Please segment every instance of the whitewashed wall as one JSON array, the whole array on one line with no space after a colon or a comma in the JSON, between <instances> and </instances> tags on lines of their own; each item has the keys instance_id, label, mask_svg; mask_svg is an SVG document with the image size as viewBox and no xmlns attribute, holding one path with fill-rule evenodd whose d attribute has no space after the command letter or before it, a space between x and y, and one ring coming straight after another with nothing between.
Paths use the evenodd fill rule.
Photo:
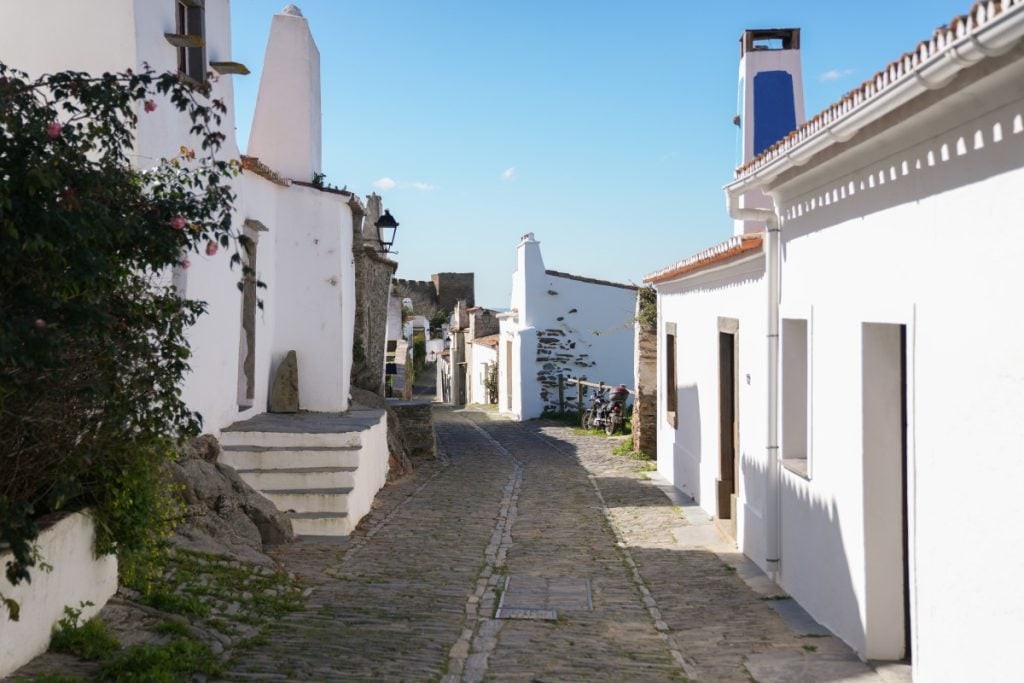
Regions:
<instances>
[{"instance_id":1,"label":"whitewashed wall","mask_svg":"<svg viewBox=\"0 0 1024 683\"><path fill-rule=\"evenodd\" d=\"M499 374L498 379L499 389L498 412L514 416L522 415L522 397L521 384L517 381L522 363L520 348L521 335L519 330L517 314L513 312L499 315Z\"/></svg>"},{"instance_id":2,"label":"whitewashed wall","mask_svg":"<svg viewBox=\"0 0 1024 683\"><path fill-rule=\"evenodd\" d=\"M241 266L230 267L230 257L235 248L220 249L213 258L201 253L190 255L191 267L186 271L177 270L174 280L186 297L206 301L208 311L185 333L193 352L190 364L192 371L185 378L182 396L186 403L204 417L204 430L215 434L235 421L266 411L270 369L270 358L275 326L275 293L280 281L276 265L276 233L283 227L277 219L277 204L290 189L278 186L252 173L247 172L232 181L237 195L234 229L241 232L243 220L250 218L261 221L268 227L268 232L258 234L257 251L257 277L268 285L268 289L258 290L257 295L264 300L264 309L256 313L256 348L255 395L252 408L240 412L238 406L238 393L242 298L237 286L242 276Z\"/></svg>"},{"instance_id":3,"label":"whitewashed wall","mask_svg":"<svg viewBox=\"0 0 1024 683\"><path fill-rule=\"evenodd\" d=\"M293 185L278 208L275 236L277 255L277 281L267 296L274 296L277 310L271 373L289 349L298 351L300 408L317 411L338 411L347 409L355 303L354 296L354 269L352 265L352 214L345 196Z\"/></svg>"},{"instance_id":4,"label":"whitewashed wall","mask_svg":"<svg viewBox=\"0 0 1024 683\"><path fill-rule=\"evenodd\" d=\"M117 590L117 560L111 554L96 559L94 552L95 527L91 518L83 513L72 513L41 532L37 542L41 557L54 568L51 572L33 569L31 583L22 582L13 588L0 572L0 594L17 601L21 605L20 619L16 622L10 621L6 608L0 607L0 677L6 676L48 649L51 635L66 606L82 610L83 621L94 616ZM10 552L0 553L0 567L10 558ZM81 606L81 602L92 602L92 606Z\"/></svg>"},{"instance_id":5,"label":"whitewashed wall","mask_svg":"<svg viewBox=\"0 0 1024 683\"><path fill-rule=\"evenodd\" d=\"M1024 103L1021 85L1024 69L1015 65L972 87L969 95L938 104L928 114L880 135L869 151L841 158L809 179L819 190L801 193L796 183L787 188L782 306L793 315L812 311L812 479L787 476L783 523L783 584L814 615L869 657L887 657L887 614L877 602L879 574L894 581L900 559L879 552L874 522L882 510L892 519L895 491L879 501L876 491L887 483L866 463L862 381L862 323L896 323L908 326L911 571L915 678L930 680L998 679L1009 673L1003 661L985 654L1014 646L1024 615L1024 596L1019 579L1024 533L1018 519L1024 510L1014 484L1024 482L1024 463L1018 454L1024 439L1024 348L1020 343L1024 314L1012 296L1021 289L1020 265L1024 260L1018 193L1024 182Z\"/></svg>"},{"instance_id":6,"label":"whitewashed wall","mask_svg":"<svg viewBox=\"0 0 1024 683\"><path fill-rule=\"evenodd\" d=\"M484 404L488 403L488 397L484 379L486 375L488 365L496 363L498 357L496 348L476 343L471 343L466 346L469 352L467 361L469 370L468 387L468 403Z\"/></svg>"},{"instance_id":7,"label":"whitewashed wall","mask_svg":"<svg viewBox=\"0 0 1024 683\"><path fill-rule=\"evenodd\" d=\"M35 76L69 69L94 74L123 71L130 68L139 71L146 62L158 73L177 70L177 50L164 39L164 33L175 32L175 6L173 2L152 2L148 0L98 0L85 3L62 0L37 0L33 2L3 4L0 8L0 61ZM136 143L136 162L141 169L152 166L162 158L175 156L182 145L197 146L197 140L189 135L189 122L164 98L156 97L157 109L149 114L138 107L139 125ZM207 60L212 61L232 60L228 0L209 0L205 3ZM213 81L210 97L224 101L229 113L221 130L227 136L221 151L225 158L235 158L238 152L234 122L233 75Z\"/></svg>"},{"instance_id":8,"label":"whitewashed wall","mask_svg":"<svg viewBox=\"0 0 1024 683\"><path fill-rule=\"evenodd\" d=\"M538 360L538 341L555 329L575 346L564 352L579 361L563 366L575 376L613 384L631 384L633 376L633 340L636 293L635 289L595 283L547 273L540 251L540 244L530 233L518 245L518 268L513 277L512 307L518 311L517 323L502 319L502 332L517 336L514 354L513 382L514 406L509 410L506 402L498 401L503 412L509 412L522 419L538 417L548 403L542 398L543 387L538 379L538 371L552 371L546 366L550 361Z\"/></svg>"},{"instance_id":9,"label":"whitewashed wall","mask_svg":"<svg viewBox=\"0 0 1024 683\"><path fill-rule=\"evenodd\" d=\"M695 499L710 516L717 516L716 479L720 477L719 400L719 317L738 320L738 415L740 436L736 446L741 456L741 471L738 475L737 532L738 548L764 566L764 516L767 503L764 476L766 465L766 375L764 257L760 254L735 264L726 265L657 286L659 311L658 332L658 471L677 488ZM666 399L672 389L666 385L665 324L676 324L676 364L677 422L674 428L666 419Z\"/></svg>"}]
</instances>

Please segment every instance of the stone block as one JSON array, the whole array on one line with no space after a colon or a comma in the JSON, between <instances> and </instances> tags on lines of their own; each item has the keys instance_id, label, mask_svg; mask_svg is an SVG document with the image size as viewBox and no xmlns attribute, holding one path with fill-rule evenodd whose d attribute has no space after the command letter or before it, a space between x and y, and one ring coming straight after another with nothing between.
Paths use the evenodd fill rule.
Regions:
<instances>
[{"instance_id":1,"label":"stone block","mask_svg":"<svg viewBox=\"0 0 1024 683\"><path fill-rule=\"evenodd\" d=\"M297 357L295 350L290 350L277 369L271 388L269 403L269 413L294 413L299 411L299 395Z\"/></svg>"}]
</instances>

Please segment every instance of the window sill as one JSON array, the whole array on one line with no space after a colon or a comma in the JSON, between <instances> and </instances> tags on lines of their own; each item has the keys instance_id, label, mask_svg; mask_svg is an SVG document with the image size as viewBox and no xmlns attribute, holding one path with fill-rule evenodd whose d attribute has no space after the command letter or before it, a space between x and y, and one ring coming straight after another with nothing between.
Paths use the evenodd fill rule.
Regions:
<instances>
[{"instance_id":1,"label":"window sill","mask_svg":"<svg viewBox=\"0 0 1024 683\"><path fill-rule=\"evenodd\" d=\"M806 458L783 458L782 463L783 467L793 473L809 481L810 479L808 466L808 462Z\"/></svg>"},{"instance_id":2,"label":"window sill","mask_svg":"<svg viewBox=\"0 0 1024 683\"><path fill-rule=\"evenodd\" d=\"M205 79L198 79L184 72L179 70L178 75L180 81L194 89L204 91L210 87L210 83Z\"/></svg>"}]
</instances>

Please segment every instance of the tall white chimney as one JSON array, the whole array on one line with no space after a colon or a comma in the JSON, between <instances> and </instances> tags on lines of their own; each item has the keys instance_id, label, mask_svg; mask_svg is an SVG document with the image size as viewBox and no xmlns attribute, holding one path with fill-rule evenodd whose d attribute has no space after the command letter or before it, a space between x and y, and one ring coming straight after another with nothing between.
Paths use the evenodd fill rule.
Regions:
<instances>
[{"instance_id":1,"label":"tall white chimney","mask_svg":"<svg viewBox=\"0 0 1024 683\"><path fill-rule=\"evenodd\" d=\"M322 170L320 56L306 19L295 5L288 5L282 12L274 15L268 40L253 121L246 153L259 159L273 170L290 179L309 182Z\"/></svg>"},{"instance_id":2,"label":"tall white chimney","mask_svg":"<svg viewBox=\"0 0 1024 683\"><path fill-rule=\"evenodd\" d=\"M802 77L800 58L800 28L758 29L744 31L740 38L739 88L740 102L739 123L742 135L742 154L740 165L746 164L805 122ZM741 208L767 208L772 205L759 189L744 194L740 201ZM761 224L736 220L733 234L741 234L762 229Z\"/></svg>"}]
</instances>

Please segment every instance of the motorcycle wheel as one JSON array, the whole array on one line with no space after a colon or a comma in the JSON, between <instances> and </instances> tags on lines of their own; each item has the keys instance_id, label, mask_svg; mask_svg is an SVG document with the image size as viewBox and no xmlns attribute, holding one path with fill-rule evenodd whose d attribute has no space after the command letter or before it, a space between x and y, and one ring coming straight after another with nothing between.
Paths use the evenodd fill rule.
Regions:
<instances>
[{"instance_id":1,"label":"motorcycle wheel","mask_svg":"<svg viewBox=\"0 0 1024 683\"><path fill-rule=\"evenodd\" d=\"M590 429L591 418L589 410L586 410L581 413L580 418L581 427L585 430Z\"/></svg>"},{"instance_id":2,"label":"motorcycle wheel","mask_svg":"<svg viewBox=\"0 0 1024 683\"><path fill-rule=\"evenodd\" d=\"M621 418L615 416L611 416L606 422L605 427L605 431L608 436L614 435L619 429L621 425Z\"/></svg>"}]
</instances>

